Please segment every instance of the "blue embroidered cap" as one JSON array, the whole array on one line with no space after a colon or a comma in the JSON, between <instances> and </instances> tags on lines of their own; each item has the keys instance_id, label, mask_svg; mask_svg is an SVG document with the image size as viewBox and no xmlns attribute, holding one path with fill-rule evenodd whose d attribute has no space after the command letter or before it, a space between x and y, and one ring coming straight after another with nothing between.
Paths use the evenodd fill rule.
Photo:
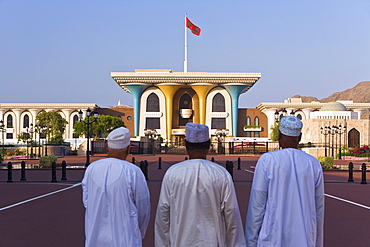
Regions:
<instances>
[{"instance_id":1,"label":"blue embroidered cap","mask_svg":"<svg viewBox=\"0 0 370 247\"><path fill-rule=\"evenodd\" d=\"M282 134L289 136L298 136L301 134L301 130L303 126L303 124L301 120L294 116L285 116L287 117L283 117L280 121L280 124L279 129Z\"/></svg>"},{"instance_id":2,"label":"blue embroidered cap","mask_svg":"<svg viewBox=\"0 0 370 247\"><path fill-rule=\"evenodd\" d=\"M208 126L201 124L191 123L187 123L186 126L186 139L188 142L195 143L199 143L208 141L210 139L209 134L209 130Z\"/></svg>"}]
</instances>

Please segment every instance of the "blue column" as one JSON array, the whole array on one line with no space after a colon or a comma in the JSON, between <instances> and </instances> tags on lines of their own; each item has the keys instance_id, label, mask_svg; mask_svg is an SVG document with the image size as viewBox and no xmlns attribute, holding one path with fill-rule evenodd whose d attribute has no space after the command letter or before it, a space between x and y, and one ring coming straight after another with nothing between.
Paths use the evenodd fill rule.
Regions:
<instances>
[{"instance_id":1,"label":"blue column","mask_svg":"<svg viewBox=\"0 0 370 247\"><path fill-rule=\"evenodd\" d=\"M232 104L232 128L233 126L232 134L235 138L237 135L238 115L238 100L241 93L246 89L250 87L249 85L224 85L224 86L228 91L231 96Z\"/></svg>"},{"instance_id":2,"label":"blue column","mask_svg":"<svg viewBox=\"0 0 370 247\"><path fill-rule=\"evenodd\" d=\"M134 135L137 136L139 135L139 129L140 109L140 100L141 96L145 89L146 89L151 86L149 85L124 85L124 87L128 89L132 95L133 96L134 110Z\"/></svg>"}]
</instances>

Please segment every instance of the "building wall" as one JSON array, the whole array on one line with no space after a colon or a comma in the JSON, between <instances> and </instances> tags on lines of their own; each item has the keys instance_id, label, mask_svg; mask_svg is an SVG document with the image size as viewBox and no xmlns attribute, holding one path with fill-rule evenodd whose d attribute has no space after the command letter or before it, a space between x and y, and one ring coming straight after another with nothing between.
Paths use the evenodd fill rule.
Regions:
<instances>
[{"instance_id":1,"label":"building wall","mask_svg":"<svg viewBox=\"0 0 370 247\"><path fill-rule=\"evenodd\" d=\"M259 110L258 109L248 108L249 109L244 108L240 108L238 111L238 137L247 137L247 133L248 132L244 131L244 127L247 123L246 122L246 117L250 117L251 121L250 125L255 126L256 126L255 119L257 117L259 118L259 122L258 126L262 128L260 132L260 138L267 138L269 134L270 130L269 131L268 125L267 116ZM251 136L249 137L255 138L253 137L259 138L254 135L256 135L254 131L251 131Z\"/></svg>"},{"instance_id":2,"label":"building wall","mask_svg":"<svg viewBox=\"0 0 370 247\"><path fill-rule=\"evenodd\" d=\"M132 135L133 135L134 131L134 108L130 106L126 106L120 105L122 106L118 106L106 108L98 108L97 110L98 114L103 115L108 115L118 117L120 117L124 123L127 129L128 128L129 129Z\"/></svg>"},{"instance_id":3,"label":"building wall","mask_svg":"<svg viewBox=\"0 0 370 247\"><path fill-rule=\"evenodd\" d=\"M27 128L37 124L36 118L39 113L44 112L55 111L59 113L62 117L66 119L68 123L66 127L64 135L64 139L73 139L73 120L74 116L78 115L79 110L82 110L84 116L86 116L86 111L89 107L93 111L99 107L95 104L75 103L76 104L68 103L1 103L0 106L0 120L3 120L5 126L2 134L0 135L2 140L4 137L4 144L13 144L18 142L17 138L19 134L23 132L27 132ZM28 126L25 125L24 121L26 114L29 117ZM11 127L7 122L9 115L12 119ZM33 133L33 139L38 138L34 128ZM28 129L31 133L31 128Z\"/></svg>"},{"instance_id":4,"label":"building wall","mask_svg":"<svg viewBox=\"0 0 370 247\"><path fill-rule=\"evenodd\" d=\"M346 126L346 132L340 135L338 134L334 135L335 142L339 145L348 145L349 137L349 131L353 129L359 131L359 145L370 145L370 119L358 119L336 120L309 119L304 119L306 120L302 120L303 124L302 133L302 142L305 143L311 142L320 144L325 143L325 135L321 133L321 127L330 126ZM326 142L329 142L328 138L334 138L330 135L326 135Z\"/></svg>"}]
</instances>

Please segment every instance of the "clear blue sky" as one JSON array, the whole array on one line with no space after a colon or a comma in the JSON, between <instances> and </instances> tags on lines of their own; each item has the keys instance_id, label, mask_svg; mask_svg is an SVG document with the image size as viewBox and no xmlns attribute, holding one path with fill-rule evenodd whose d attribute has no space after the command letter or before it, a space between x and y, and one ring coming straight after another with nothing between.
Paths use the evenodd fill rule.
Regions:
<instances>
[{"instance_id":1,"label":"clear blue sky","mask_svg":"<svg viewBox=\"0 0 370 247\"><path fill-rule=\"evenodd\" d=\"M119 99L122 104L132 105L132 96L121 89L110 77L110 72L132 72L138 68L162 68L183 71L184 49L184 13L188 13L189 19L203 30L200 37L188 33L189 53L189 72L259 72L263 75L254 87L240 97L240 107L255 107L262 102L280 102L296 94L321 98L352 87L361 81L370 80L370 1L360 0L284 0L249 0L233 1L205 0L201 1L159 0L152 1L101 0L0 0L0 61L1 103L95 103L102 107L116 105Z\"/></svg>"}]
</instances>

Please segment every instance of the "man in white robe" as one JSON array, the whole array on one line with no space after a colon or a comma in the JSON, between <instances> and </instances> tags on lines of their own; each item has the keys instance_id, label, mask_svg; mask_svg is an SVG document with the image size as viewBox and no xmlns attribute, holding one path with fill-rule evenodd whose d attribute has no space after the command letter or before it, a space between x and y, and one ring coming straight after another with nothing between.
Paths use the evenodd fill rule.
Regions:
<instances>
[{"instance_id":1,"label":"man in white robe","mask_svg":"<svg viewBox=\"0 0 370 247\"><path fill-rule=\"evenodd\" d=\"M186 146L189 156L189 160L174 165L168 169L163 179L156 216L155 225L155 246L160 247L166 246L185 247L241 246L245 247L244 233L235 191L232 179L229 173L222 167L206 159L207 154L210 146L209 131L207 126L193 123L186 124Z\"/></svg>"},{"instance_id":2,"label":"man in white robe","mask_svg":"<svg viewBox=\"0 0 370 247\"><path fill-rule=\"evenodd\" d=\"M108 135L107 140L108 155L107 158L96 161L90 164L86 171L82 182L83 194L83 203L86 209L85 216L85 235L86 237L85 246L90 247L96 246L97 247L107 246L112 247L132 247L142 246L142 239L144 238L149 221L150 213L150 203L148 187L144 176L140 168L125 160L130 150L130 131L125 128L121 127L114 130Z\"/></svg>"},{"instance_id":3,"label":"man in white robe","mask_svg":"<svg viewBox=\"0 0 370 247\"><path fill-rule=\"evenodd\" d=\"M301 136L302 121L292 115L281 119L279 129L279 143L282 149L263 154L257 163L254 175L246 221L246 236L247 246L272 246L276 247L283 246L301 247L312 246L323 246L324 199L324 189L322 169L321 165L316 158L297 149Z\"/></svg>"}]
</instances>

